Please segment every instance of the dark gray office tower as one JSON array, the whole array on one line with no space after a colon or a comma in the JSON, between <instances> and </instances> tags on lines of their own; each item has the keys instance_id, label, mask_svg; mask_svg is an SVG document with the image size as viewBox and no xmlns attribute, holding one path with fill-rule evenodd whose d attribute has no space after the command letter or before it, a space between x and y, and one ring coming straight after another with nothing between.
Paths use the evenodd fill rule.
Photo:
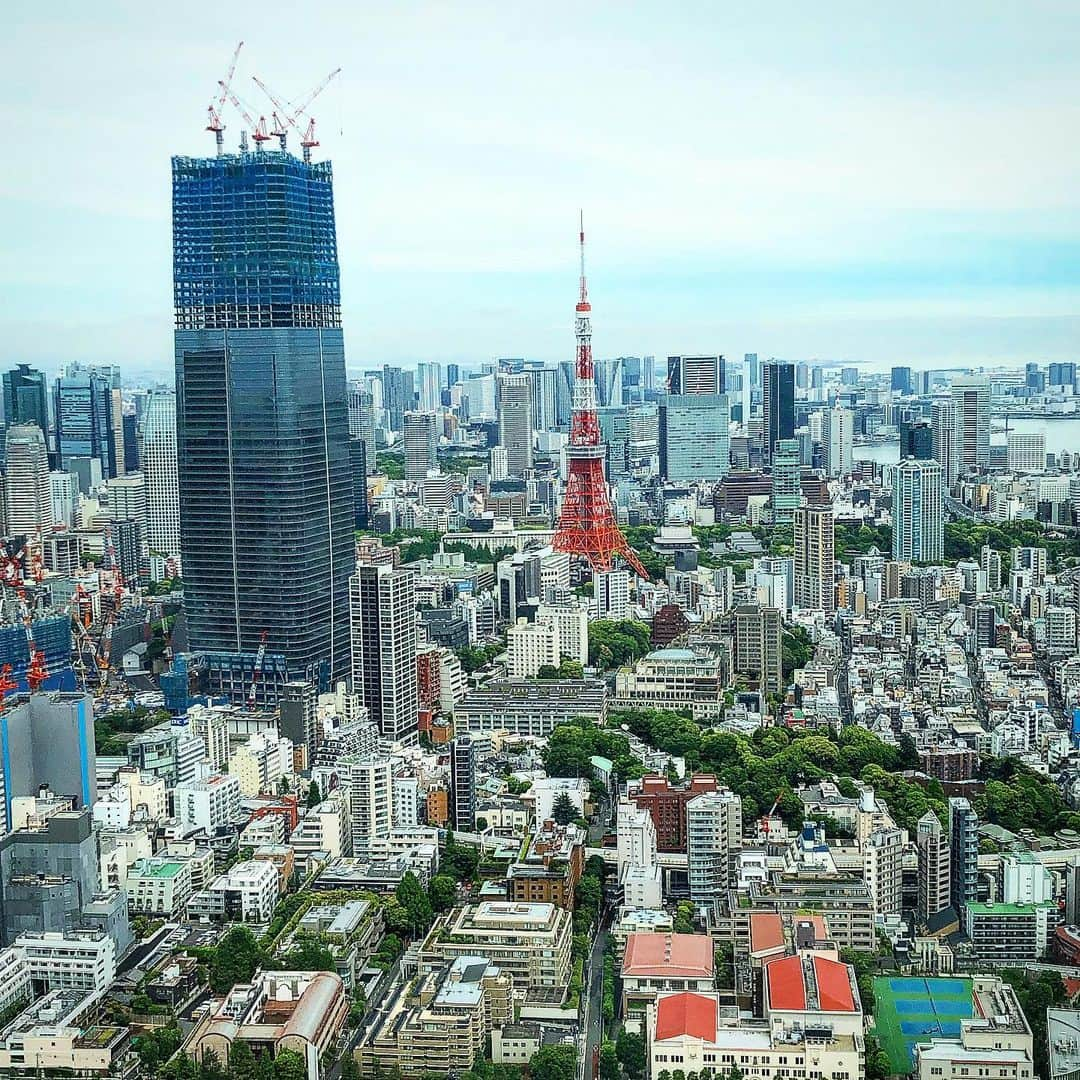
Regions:
<instances>
[{"instance_id":1,"label":"dark gray office tower","mask_svg":"<svg viewBox=\"0 0 1080 1080\"><path fill-rule=\"evenodd\" d=\"M178 477L187 620L191 651L208 655L208 664L229 674L232 693L249 681L264 630L276 694L281 679L312 681L323 688L350 669L348 581L354 563L346 388L331 163L306 163L285 152L259 150L205 159L177 157L172 161Z\"/></svg>"},{"instance_id":2,"label":"dark gray office tower","mask_svg":"<svg viewBox=\"0 0 1080 1080\"><path fill-rule=\"evenodd\" d=\"M60 469L74 471L76 461L82 459L99 460L102 479L109 479L122 474L123 461L117 459L117 446L122 450L122 434L118 440L116 424L119 418L114 403L112 379L100 372L73 367L54 383L54 411L56 430L56 454Z\"/></svg>"},{"instance_id":3,"label":"dark gray office tower","mask_svg":"<svg viewBox=\"0 0 1080 1080\"><path fill-rule=\"evenodd\" d=\"M763 419L762 448L764 460L768 463L772 462L777 442L794 437L794 364L771 361L762 365L763 403Z\"/></svg>"},{"instance_id":4,"label":"dark gray office tower","mask_svg":"<svg viewBox=\"0 0 1080 1080\"><path fill-rule=\"evenodd\" d=\"M979 824L977 816L966 798L954 797L949 799L949 820L950 846L952 854L950 892L951 904L963 921L963 915L967 905L977 900L978 861L979 848L978 833Z\"/></svg>"},{"instance_id":5,"label":"dark gray office tower","mask_svg":"<svg viewBox=\"0 0 1080 1080\"><path fill-rule=\"evenodd\" d=\"M383 395L383 406L387 415L387 421L392 431L399 432L403 430L405 412L412 411L415 406L414 372L386 365L382 373Z\"/></svg>"},{"instance_id":6,"label":"dark gray office tower","mask_svg":"<svg viewBox=\"0 0 1080 1080\"><path fill-rule=\"evenodd\" d=\"M350 438L349 443L350 475L351 479L353 522L356 529L366 529L368 524L367 471L367 463L366 444L362 438Z\"/></svg>"},{"instance_id":7,"label":"dark gray office tower","mask_svg":"<svg viewBox=\"0 0 1080 1080\"><path fill-rule=\"evenodd\" d=\"M899 428L900 438L900 450L899 457L901 461L909 457L921 460L933 460L933 430L931 424L926 421L902 421Z\"/></svg>"},{"instance_id":8,"label":"dark gray office tower","mask_svg":"<svg viewBox=\"0 0 1080 1080\"><path fill-rule=\"evenodd\" d=\"M912 368L908 367L893 367L891 370L891 391L906 394L911 394L913 390Z\"/></svg>"},{"instance_id":9,"label":"dark gray office tower","mask_svg":"<svg viewBox=\"0 0 1080 1080\"><path fill-rule=\"evenodd\" d=\"M474 832L477 804L477 772L481 756L490 752L491 744L489 736L481 734L465 732L455 737L451 743L450 762L451 766L450 807L454 827L465 832Z\"/></svg>"},{"instance_id":10,"label":"dark gray office tower","mask_svg":"<svg viewBox=\"0 0 1080 1080\"><path fill-rule=\"evenodd\" d=\"M43 373L25 364L21 364L2 375L4 422L9 427L18 424L36 424L44 433L48 431L48 420L46 378Z\"/></svg>"},{"instance_id":11,"label":"dark gray office tower","mask_svg":"<svg viewBox=\"0 0 1080 1080\"><path fill-rule=\"evenodd\" d=\"M313 762L319 741L319 725L317 711L317 691L313 683L296 681L285 684L278 702L279 712L279 726L281 733L296 746L304 747L308 766Z\"/></svg>"}]
</instances>

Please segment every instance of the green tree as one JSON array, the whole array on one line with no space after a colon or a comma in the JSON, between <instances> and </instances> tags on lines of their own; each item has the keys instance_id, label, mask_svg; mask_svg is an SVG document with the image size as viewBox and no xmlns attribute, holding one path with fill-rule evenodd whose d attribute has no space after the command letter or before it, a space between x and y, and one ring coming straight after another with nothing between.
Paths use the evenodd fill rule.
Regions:
<instances>
[{"instance_id":1,"label":"green tree","mask_svg":"<svg viewBox=\"0 0 1080 1080\"><path fill-rule=\"evenodd\" d=\"M445 874L438 874L432 878L428 888L428 894L432 909L436 913L442 913L452 908L456 900L456 891L457 885L454 878Z\"/></svg>"},{"instance_id":2,"label":"green tree","mask_svg":"<svg viewBox=\"0 0 1080 1080\"><path fill-rule=\"evenodd\" d=\"M599 1080L620 1080L620 1067L615 1045L606 1039L601 1045L599 1053Z\"/></svg>"},{"instance_id":3,"label":"green tree","mask_svg":"<svg viewBox=\"0 0 1080 1080\"><path fill-rule=\"evenodd\" d=\"M233 1042L229 1051L228 1064L230 1080L256 1080L256 1059L248 1043L241 1038Z\"/></svg>"},{"instance_id":4,"label":"green tree","mask_svg":"<svg viewBox=\"0 0 1080 1080\"><path fill-rule=\"evenodd\" d=\"M361 1074L354 1054L351 1051L344 1056L341 1067L340 1080L361 1080Z\"/></svg>"},{"instance_id":5,"label":"green tree","mask_svg":"<svg viewBox=\"0 0 1080 1080\"><path fill-rule=\"evenodd\" d=\"M591 665L603 668L618 668L643 656L651 650L651 632L648 624L634 620L595 620L589 623L588 659Z\"/></svg>"},{"instance_id":6,"label":"green tree","mask_svg":"<svg viewBox=\"0 0 1080 1080\"><path fill-rule=\"evenodd\" d=\"M542 1047L530 1060L529 1067L530 1080L574 1080L576 1073L576 1052L573 1047L561 1044Z\"/></svg>"},{"instance_id":7,"label":"green tree","mask_svg":"<svg viewBox=\"0 0 1080 1080\"><path fill-rule=\"evenodd\" d=\"M336 969L331 949L311 935L305 934L297 937L292 948L282 958L286 969L302 971L327 971L332 972Z\"/></svg>"},{"instance_id":8,"label":"green tree","mask_svg":"<svg viewBox=\"0 0 1080 1080\"><path fill-rule=\"evenodd\" d=\"M616 1050L619 1061L626 1072L629 1080L641 1080L645 1075L647 1064L647 1060L644 1037L640 1034L632 1033L623 1028L619 1032L616 1045Z\"/></svg>"},{"instance_id":9,"label":"green tree","mask_svg":"<svg viewBox=\"0 0 1080 1080\"><path fill-rule=\"evenodd\" d=\"M307 1080L307 1069L305 1061L302 1055L295 1051L284 1049L279 1051L274 1060L274 1080Z\"/></svg>"},{"instance_id":10,"label":"green tree","mask_svg":"<svg viewBox=\"0 0 1080 1080\"><path fill-rule=\"evenodd\" d=\"M434 918L434 914L431 902L415 874L410 871L405 873L395 892L396 899L406 912L408 929L412 937L418 937L429 929Z\"/></svg>"},{"instance_id":11,"label":"green tree","mask_svg":"<svg viewBox=\"0 0 1080 1080\"><path fill-rule=\"evenodd\" d=\"M560 793L553 804L552 817L558 824L564 826L575 820L578 816L578 809L565 791Z\"/></svg>"},{"instance_id":12,"label":"green tree","mask_svg":"<svg viewBox=\"0 0 1080 1080\"><path fill-rule=\"evenodd\" d=\"M306 805L310 809L320 804L322 800L322 795L321 790L317 782L312 780L309 785L306 801Z\"/></svg>"},{"instance_id":13,"label":"green tree","mask_svg":"<svg viewBox=\"0 0 1080 1080\"><path fill-rule=\"evenodd\" d=\"M261 951L250 929L245 926L232 926L222 937L213 951L210 966L210 987L217 993L224 994L238 983L247 983L252 979L262 960Z\"/></svg>"}]
</instances>

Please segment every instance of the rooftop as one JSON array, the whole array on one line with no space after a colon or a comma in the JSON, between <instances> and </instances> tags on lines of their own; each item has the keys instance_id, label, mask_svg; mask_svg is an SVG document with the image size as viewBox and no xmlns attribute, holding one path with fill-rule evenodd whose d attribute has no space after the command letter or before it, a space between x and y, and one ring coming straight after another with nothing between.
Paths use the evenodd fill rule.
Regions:
<instances>
[{"instance_id":1,"label":"rooftop","mask_svg":"<svg viewBox=\"0 0 1080 1080\"><path fill-rule=\"evenodd\" d=\"M1048 1008L1047 1013L1047 1037L1049 1046L1050 1080L1075 1074L1080 1071L1080 1010L1056 1008Z\"/></svg>"},{"instance_id":2,"label":"rooftop","mask_svg":"<svg viewBox=\"0 0 1080 1080\"><path fill-rule=\"evenodd\" d=\"M805 954L776 959L767 964L765 971L769 1009L789 1011L858 1012L859 1008L852 990L850 973L846 964L822 955Z\"/></svg>"},{"instance_id":3,"label":"rooftop","mask_svg":"<svg viewBox=\"0 0 1080 1080\"><path fill-rule=\"evenodd\" d=\"M171 878L177 876L183 869L183 862L174 862L140 861L133 869L136 874L143 877L164 878Z\"/></svg>"},{"instance_id":4,"label":"rooftop","mask_svg":"<svg viewBox=\"0 0 1080 1080\"><path fill-rule=\"evenodd\" d=\"M657 1006L655 1036L656 1041L683 1036L689 1036L709 1042L715 1041L717 1028L718 1006L716 997L686 992L668 995L660 998Z\"/></svg>"},{"instance_id":5,"label":"rooftop","mask_svg":"<svg viewBox=\"0 0 1080 1080\"><path fill-rule=\"evenodd\" d=\"M781 916L774 912L756 912L749 915L750 949L752 953L768 951L783 947L784 943L783 921Z\"/></svg>"},{"instance_id":6,"label":"rooftop","mask_svg":"<svg viewBox=\"0 0 1080 1080\"><path fill-rule=\"evenodd\" d=\"M705 935L657 933L633 933L628 936L623 964L623 977L659 977L712 978L714 967L712 939Z\"/></svg>"}]
</instances>

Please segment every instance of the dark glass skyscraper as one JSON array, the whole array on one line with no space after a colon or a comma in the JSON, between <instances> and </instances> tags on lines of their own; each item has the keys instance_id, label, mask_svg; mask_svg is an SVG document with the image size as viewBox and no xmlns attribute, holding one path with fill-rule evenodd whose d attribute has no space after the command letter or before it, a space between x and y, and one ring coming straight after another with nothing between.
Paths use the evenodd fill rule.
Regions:
<instances>
[{"instance_id":1,"label":"dark glass skyscraper","mask_svg":"<svg viewBox=\"0 0 1080 1080\"><path fill-rule=\"evenodd\" d=\"M315 679L322 684L349 672L349 579L354 563L346 385L331 167L328 162L305 163L284 152L262 151L207 159L173 158L174 293L177 396L177 449L185 604L192 650L219 655L211 666L241 672L250 668L264 630L273 679Z\"/></svg>"},{"instance_id":2,"label":"dark glass skyscraper","mask_svg":"<svg viewBox=\"0 0 1080 1080\"><path fill-rule=\"evenodd\" d=\"M762 449L765 462L772 463L776 445L779 441L794 438L794 364L771 361L762 365L763 403L763 420Z\"/></svg>"},{"instance_id":3,"label":"dark glass skyscraper","mask_svg":"<svg viewBox=\"0 0 1080 1080\"><path fill-rule=\"evenodd\" d=\"M2 375L4 419L7 426L35 424L47 433L49 428L45 374L25 364L21 364Z\"/></svg>"},{"instance_id":4,"label":"dark glass skyscraper","mask_svg":"<svg viewBox=\"0 0 1080 1080\"><path fill-rule=\"evenodd\" d=\"M901 461L909 457L921 460L929 460L933 458L933 450L932 427L930 423L925 421L902 421L899 426L900 442L900 450L899 457Z\"/></svg>"}]
</instances>

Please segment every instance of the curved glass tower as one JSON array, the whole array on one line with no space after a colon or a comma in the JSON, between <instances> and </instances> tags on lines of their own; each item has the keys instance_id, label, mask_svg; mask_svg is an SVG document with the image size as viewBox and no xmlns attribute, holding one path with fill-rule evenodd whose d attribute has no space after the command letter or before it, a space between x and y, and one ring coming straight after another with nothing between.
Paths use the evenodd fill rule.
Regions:
<instances>
[{"instance_id":1,"label":"curved glass tower","mask_svg":"<svg viewBox=\"0 0 1080 1080\"><path fill-rule=\"evenodd\" d=\"M177 157L172 161L177 451L185 605L191 650L213 656L211 666L234 674L222 687L236 692L252 680L253 659L266 632L266 657L258 680L260 701L269 699L285 679L311 679L323 686L348 672L350 652L348 582L354 561L344 352L340 314L340 291L330 162L306 163L284 152L260 151L205 159Z\"/></svg>"}]
</instances>

